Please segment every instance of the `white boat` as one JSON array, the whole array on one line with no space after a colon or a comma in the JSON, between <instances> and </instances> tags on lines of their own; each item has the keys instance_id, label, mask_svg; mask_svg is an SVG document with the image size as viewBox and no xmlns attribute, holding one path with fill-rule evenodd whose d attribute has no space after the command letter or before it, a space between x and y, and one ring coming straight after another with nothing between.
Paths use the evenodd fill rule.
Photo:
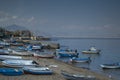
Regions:
<instances>
[{"instance_id":1,"label":"white boat","mask_svg":"<svg viewBox=\"0 0 120 80\"><path fill-rule=\"evenodd\" d=\"M21 56L17 56L5 55L0 55L0 60L13 59L22 59L22 57Z\"/></svg>"},{"instance_id":2,"label":"white boat","mask_svg":"<svg viewBox=\"0 0 120 80\"><path fill-rule=\"evenodd\" d=\"M120 63L113 63L111 64L101 64L100 66L104 69L116 69L120 68Z\"/></svg>"},{"instance_id":3,"label":"white boat","mask_svg":"<svg viewBox=\"0 0 120 80\"><path fill-rule=\"evenodd\" d=\"M34 57L43 58L54 58L54 55L50 53L44 52L36 52L32 55L34 55Z\"/></svg>"},{"instance_id":4,"label":"white boat","mask_svg":"<svg viewBox=\"0 0 120 80\"><path fill-rule=\"evenodd\" d=\"M16 60L8 60L10 59L2 61L2 65L4 66L11 67L19 67L32 66L38 66L39 65L36 61L32 60L22 60L24 59Z\"/></svg>"},{"instance_id":5,"label":"white boat","mask_svg":"<svg viewBox=\"0 0 120 80\"><path fill-rule=\"evenodd\" d=\"M53 74L53 71L47 67L24 67L23 69L25 73L33 74L40 75L49 75Z\"/></svg>"},{"instance_id":6,"label":"white boat","mask_svg":"<svg viewBox=\"0 0 120 80\"><path fill-rule=\"evenodd\" d=\"M31 56L34 55L29 52L25 50L15 49L13 49L11 55L15 55L24 56Z\"/></svg>"},{"instance_id":7,"label":"white boat","mask_svg":"<svg viewBox=\"0 0 120 80\"><path fill-rule=\"evenodd\" d=\"M99 54L100 52L101 51L95 48L96 47L92 47L88 50L84 51L82 51L82 53L91 54Z\"/></svg>"}]
</instances>

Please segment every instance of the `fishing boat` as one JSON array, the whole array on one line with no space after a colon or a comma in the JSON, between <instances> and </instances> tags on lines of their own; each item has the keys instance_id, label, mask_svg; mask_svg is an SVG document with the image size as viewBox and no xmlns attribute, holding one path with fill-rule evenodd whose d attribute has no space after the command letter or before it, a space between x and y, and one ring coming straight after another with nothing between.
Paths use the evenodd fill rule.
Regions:
<instances>
[{"instance_id":1,"label":"fishing boat","mask_svg":"<svg viewBox=\"0 0 120 80\"><path fill-rule=\"evenodd\" d=\"M14 60L10 59L12 60L7 59L7 60L2 61L2 65L8 67L18 67L19 68L27 66L38 66L39 65L36 61L32 60L25 60L21 59L17 60L12 59Z\"/></svg>"},{"instance_id":2,"label":"fishing boat","mask_svg":"<svg viewBox=\"0 0 120 80\"><path fill-rule=\"evenodd\" d=\"M77 62L90 62L91 61L90 57L84 58L78 58L74 57L70 59L70 62L74 62L72 63Z\"/></svg>"},{"instance_id":3,"label":"fishing boat","mask_svg":"<svg viewBox=\"0 0 120 80\"><path fill-rule=\"evenodd\" d=\"M25 73L33 74L38 75L49 75L53 74L53 71L51 70L47 67L24 67L23 69Z\"/></svg>"},{"instance_id":4,"label":"fishing boat","mask_svg":"<svg viewBox=\"0 0 120 80\"><path fill-rule=\"evenodd\" d=\"M50 53L42 52L36 52L32 55L34 55L34 57L43 58L54 58L54 55Z\"/></svg>"},{"instance_id":5,"label":"fishing boat","mask_svg":"<svg viewBox=\"0 0 120 80\"><path fill-rule=\"evenodd\" d=\"M23 69L11 68L0 68L0 74L10 76L18 76L24 74L24 73Z\"/></svg>"},{"instance_id":6,"label":"fishing boat","mask_svg":"<svg viewBox=\"0 0 120 80\"><path fill-rule=\"evenodd\" d=\"M99 54L100 52L101 51L95 48L96 47L92 47L88 50L84 51L82 51L82 53L91 54Z\"/></svg>"},{"instance_id":7,"label":"fishing boat","mask_svg":"<svg viewBox=\"0 0 120 80\"><path fill-rule=\"evenodd\" d=\"M61 73L65 79L70 80L96 80L95 76L90 75L86 75L80 74L69 73L65 71L61 71Z\"/></svg>"},{"instance_id":8,"label":"fishing boat","mask_svg":"<svg viewBox=\"0 0 120 80\"><path fill-rule=\"evenodd\" d=\"M0 55L0 60L13 59L22 59L22 57L21 56L17 56L5 55Z\"/></svg>"},{"instance_id":9,"label":"fishing boat","mask_svg":"<svg viewBox=\"0 0 120 80\"><path fill-rule=\"evenodd\" d=\"M62 50L58 49L58 51L57 49L55 54L59 57L78 57L79 53L78 54L76 50Z\"/></svg>"},{"instance_id":10,"label":"fishing boat","mask_svg":"<svg viewBox=\"0 0 120 80\"><path fill-rule=\"evenodd\" d=\"M113 63L111 64L101 64L100 66L104 69L116 69L120 68L120 63Z\"/></svg>"}]
</instances>

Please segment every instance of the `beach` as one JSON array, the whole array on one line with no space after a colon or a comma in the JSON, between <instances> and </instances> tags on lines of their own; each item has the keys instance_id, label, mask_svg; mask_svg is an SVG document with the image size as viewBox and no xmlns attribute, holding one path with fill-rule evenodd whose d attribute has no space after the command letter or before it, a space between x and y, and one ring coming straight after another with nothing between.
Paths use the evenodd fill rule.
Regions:
<instances>
[{"instance_id":1,"label":"beach","mask_svg":"<svg viewBox=\"0 0 120 80\"><path fill-rule=\"evenodd\" d=\"M46 66L53 70L55 72L51 75L38 75L26 74L19 76L8 76L0 75L0 80L66 80L61 74L61 70L63 70L67 71L71 73L82 74L95 76L97 79L95 80L114 80L116 79L111 79L107 76L105 76L101 74L96 73L86 69L80 68L75 67L70 64L59 61L55 59L47 59L43 58L29 57L22 57L25 59L30 59L34 60L39 63L40 66Z\"/></svg>"}]
</instances>

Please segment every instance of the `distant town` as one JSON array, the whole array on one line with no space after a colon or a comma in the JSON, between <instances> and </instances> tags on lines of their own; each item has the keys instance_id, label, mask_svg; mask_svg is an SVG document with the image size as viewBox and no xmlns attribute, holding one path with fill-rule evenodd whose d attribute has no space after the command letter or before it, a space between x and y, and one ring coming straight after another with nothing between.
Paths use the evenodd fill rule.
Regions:
<instances>
[{"instance_id":1,"label":"distant town","mask_svg":"<svg viewBox=\"0 0 120 80\"><path fill-rule=\"evenodd\" d=\"M7 28L0 27L0 39L7 39L11 38L14 39L27 40L50 40L50 38L41 36L36 36L29 30L16 30L12 31L5 29Z\"/></svg>"}]
</instances>

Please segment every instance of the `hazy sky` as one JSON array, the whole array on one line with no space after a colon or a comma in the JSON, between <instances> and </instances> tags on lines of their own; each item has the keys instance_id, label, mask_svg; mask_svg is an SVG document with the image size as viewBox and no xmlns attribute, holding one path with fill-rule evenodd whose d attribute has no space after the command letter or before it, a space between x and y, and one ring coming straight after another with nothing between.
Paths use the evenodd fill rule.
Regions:
<instances>
[{"instance_id":1,"label":"hazy sky","mask_svg":"<svg viewBox=\"0 0 120 80\"><path fill-rule=\"evenodd\" d=\"M120 0L0 0L0 25L4 26L7 25L15 24L26 27L27 28L41 35L54 36L65 36L84 37L120 37Z\"/></svg>"}]
</instances>

